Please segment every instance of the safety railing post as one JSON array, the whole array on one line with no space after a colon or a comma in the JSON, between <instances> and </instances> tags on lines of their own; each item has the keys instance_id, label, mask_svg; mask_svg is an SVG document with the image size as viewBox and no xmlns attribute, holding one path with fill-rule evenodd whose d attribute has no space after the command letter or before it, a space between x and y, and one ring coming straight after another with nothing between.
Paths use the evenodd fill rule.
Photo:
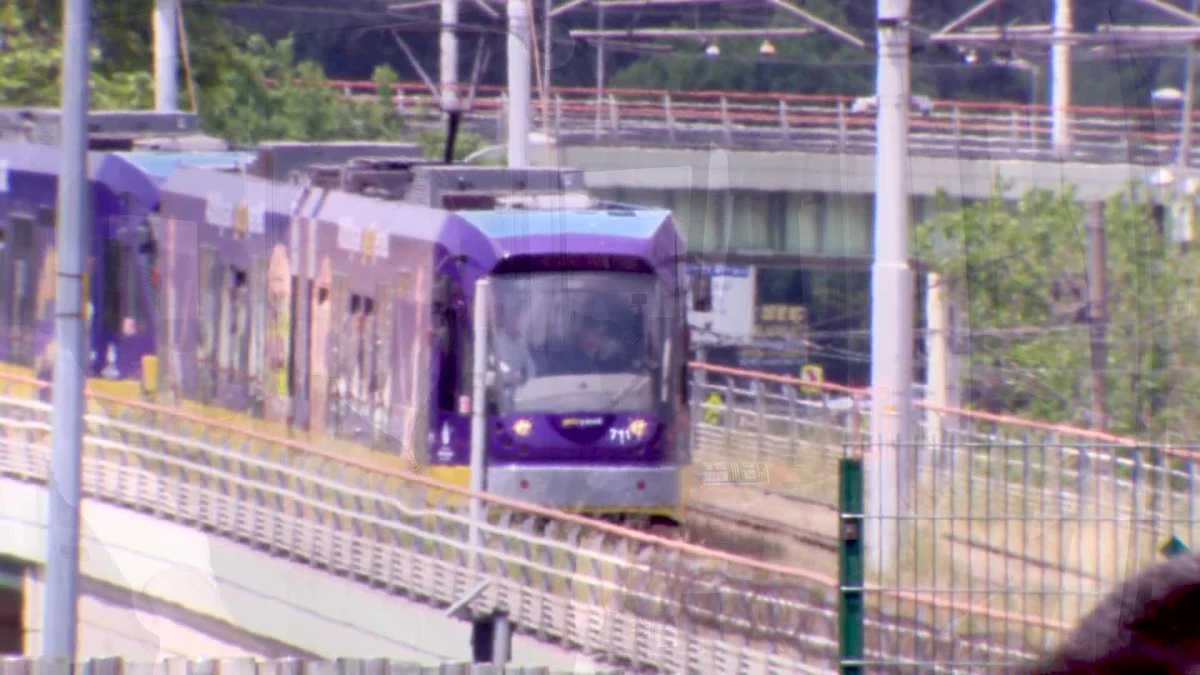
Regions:
<instances>
[{"instance_id":1,"label":"safety railing post","mask_svg":"<svg viewBox=\"0 0 1200 675\"><path fill-rule=\"evenodd\" d=\"M554 128L556 138L561 138L563 125L563 99L561 94L555 94L555 109Z\"/></svg>"},{"instance_id":2,"label":"safety railing post","mask_svg":"<svg viewBox=\"0 0 1200 675\"><path fill-rule=\"evenodd\" d=\"M782 138L785 142L790 140L789 112L787 100L781 99L779 101L779 113L781 134Z\"/></svg>"},{"instance_id":3,"label":"safety railing post","mask_svg":"<svg viewBox=\"0 0 1200 675\"><path fill-rule=\"evenodd\" d=\"M727 448L732 447L733 439L733 431L737 423L736 417L737 417L735 405L735 391L734 378L726 374L726 390L725 411L726 443Z\"/></svg>"},{"instance_id":4,"label":"safety railing post","mask_svg":"<svg viewBox=\"0 0 1200 675\"><path fill-rule=\"evenodd\" d=\"M722 96L720 98L720 115L725 139L727 143L732 143L732 125L728 109L728 103L726 97Z\"/></svg>"},{"instance_id":5,"label":"safety railing post","mask_svg":"<svg viewBox=\"0 0 1200 675\"><path fill-rule=\"evenodd\" d=\"M765 399L764 390L767 382L760 380L754 381L754 392L757 422L756 427L756 448L757 452L756 461L761 460L764 456L766 452L766 446L765 437L768 431Z\"/></svg>"},{"instance_id":6,"label":"safety railing post","mask_svg":"<svg viewBox=\"0 0 1200 675\"><path fill-rule=\"evenodd\" d=\"M675 127L672 109L671 99L669 94L663 94L664 119L667 129L668 141L674 145L675 140Z\"/></svg>"},{"instance_id":7,"label":"safety railing post","mask_svg":"<svg viewBox=\"0 0 1200 675\"><path fill-rule=\"evenodd\" d=\"M839 619L839 671L846 675L857 675L863 672L862 662L864 651L863 637L864 619L864 570L862 537L864 512L864 487L862 461L858 456L845 456L840 460L839 473ZM847 455L851 455L854 448L861 447L860 443L847 444Z\"/></svg>"}]
</instances>

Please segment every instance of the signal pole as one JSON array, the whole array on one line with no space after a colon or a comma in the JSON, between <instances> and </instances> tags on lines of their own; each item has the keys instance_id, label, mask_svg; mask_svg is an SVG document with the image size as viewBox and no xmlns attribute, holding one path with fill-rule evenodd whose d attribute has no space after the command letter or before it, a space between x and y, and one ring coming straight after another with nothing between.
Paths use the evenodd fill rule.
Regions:
<instances>
[{"instance_id":1,"label":"signal pole","mask_svg":"<svg viewBox=\"0 0 1200 675\"><path fill-rule=\"evenodd\" d=\"M63 44L61 138L61 166L58 197L56 308L56 355L53 374L52 451L48 495L48 527L46 545L46 576L44 593L43 656L75 659L77 642L77 604L80 526L84 370L88 364L85 356L82 313L83 277L90 239L89 214L87 210L88 171L87 162L87 113L89 106L89 52L91 9L90 0L66 0L63 22Z\"/></svg>"},{"instance_id":2,"label":"signal pole","mask_svg":"<svg viewBox=\"0 0 1200 675\"><path fill-rule=\"evenodd\" d=\"M525 168L529 166L528 155L529 119L531 96L530 32L530 16L527 0L507 0L508 33L507 38L507 68L509 99L508 132L508 164L510 168Z\"/></svg>"},{"instance_id":3,"label":"signal pole","mask_svg":"<svg viewBox=\"0 0 1200 675\"><path fill-rule=\"evenodd\" d=\"M868 500L866 546L883 570L893 567L897 552L897 521L911 485L910 466L916 466L909 443L914 323L913 314L914 291L913 278L908 262L909 213L907 168L910 52L910 0L877 0L877 137L875 187L874 254L872 281L871 338L872 407L870 452L865 462Z\"/></svg>"},{"instance_id":4,"label":"signal pole","mask_svg":"<svg viewBox=\"0 0 1200 675\"><path fill-rule=\"evenodd\" d=\"M1070 116L1069 109L1071 98L1071 52L1072 46L1068 39L1073 31L1072 9L1071 0L1056 0L1054 7L1053 24L1052 28L1054 40L1051 48L1052 66L1052 85L1051 96L1052 118L1052 146L1056 156L1065 160L1070 154Z\"/></svg>"},{"instance_id":5,"label":"signal pole","mask_svg":"<svg viewBox=\"0 0 1200 675\"><path fill-rule=\"evenodd\" d=\"M178 31L177 0L156 0L153 15L155 109L159 112L175 112L177 108Z\"/></svg>"},{"instance_id":6,"label":"signal pole","mask_svg":"<svg viewBox=\"0 0 1200 675\"><path fill-rule=\"evenodd\" d=\"M459 9L459 0L441 0L440 69L441 95L441 103L443 111L447 112L457 109L458 97L457 93L458 83L458 50L457 29Z\"/></svg>"}]
</instances>

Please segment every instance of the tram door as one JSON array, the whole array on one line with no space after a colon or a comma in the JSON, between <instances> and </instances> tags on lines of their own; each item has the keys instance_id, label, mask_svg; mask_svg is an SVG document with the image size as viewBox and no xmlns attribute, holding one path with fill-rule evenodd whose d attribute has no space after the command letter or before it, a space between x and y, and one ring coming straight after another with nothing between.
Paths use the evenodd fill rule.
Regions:
<instances>
[{"instance_id":1,"label":"tram door","mask_svg":"<svg viewBox=\"0 0 1200 675\"><path fill-rule=\"evenodd\" d=\"M110 379L126 378L141 375L141 356L155 352L153 314L158 306L158 285L153 277L157 264L159 252L151 221L147 218L121 215L112 222L114 236L106 239L101 261L103 275L100 312L93 321L99 321L99 330L90 332L98 335L95 345L101 375ZM133 199L125 197L126 215Z\"/></svg>"},{"instance_id":2,"label":"tram door","mask_svg":"<svg viewBox=\"0 0 1200 675\"><path fill-rule=\"evenodd\" d=\"M42 208L36 215L24 212L10 212L6 222L0 223L0 343L0 361L27 367L33 366L35 358L35 335L41 318L47 336L52 334L54 289L53 282L53 248L55 211L51 208ZM41 279L49 256L51 275L49 286Z\"/></svg>"},{"instance_id":3,"label":"tram door","mask_svg":"<svg viewBox=\"0 0 1200 675\"><path fill-rule=\"evenodd\" d=\"M278 385L278 353L286 354L286 338L282 350L271 340L278 337L271 322L281 288L275 281L280 274L286 280L288 269L287 252L282 244L276 244L267 250L264 232L251 233L246 226L248 215L243 204L236 215L233 236L222 236L218 242L202 246L199 252L199 340L197 354L201 400L214 403L228 409L270 417L272 396ZM290 290L285 284L281 294L283 303L290 301Z\"/></svg>"}]
</instances>

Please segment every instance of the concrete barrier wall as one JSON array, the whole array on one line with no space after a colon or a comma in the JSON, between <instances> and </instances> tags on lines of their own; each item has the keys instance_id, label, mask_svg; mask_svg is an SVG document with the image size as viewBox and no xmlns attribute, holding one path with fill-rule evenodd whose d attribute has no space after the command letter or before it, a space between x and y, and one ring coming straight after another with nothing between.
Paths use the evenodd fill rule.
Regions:
<instances>
[{"instance_id":1,"label":"concrete barrier wall","mask_svg":"<svg viewBox=\"0 0 1200 675\"><path fill-rule=\"evenodd\" d=\"M150 658L212 649L204 656L278 655L317 656L326 658L371 656L430 664L470 661L470 626L466 622L444 617L441 611L345 579L186 527L94 500L85 500L82 513L81 570L94 597L81 605L81 614L109 627L123 619L126 630L101 634L91 629L81 642L80 657L107 656L117 652ZM0 553L41 565L45 557L46 495L44 487L0 478ZM546 666L555 671L593 671L594 665L576 654L518 635L513 640L512 665ZM33 603L26 607L27 647L40 644L40 586L34 577L27 581ZM201 631L207 638L194 637L185 628ZM128 621L132 615L142 629Z\"/></svg>"}]
</instances>

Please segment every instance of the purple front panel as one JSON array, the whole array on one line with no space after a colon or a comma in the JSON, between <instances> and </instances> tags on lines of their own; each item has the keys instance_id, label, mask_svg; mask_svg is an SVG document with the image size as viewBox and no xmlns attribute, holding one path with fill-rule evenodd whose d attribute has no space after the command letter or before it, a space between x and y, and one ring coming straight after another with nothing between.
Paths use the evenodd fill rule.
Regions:
<instances>
[{"instance_id":1,"label":"purple front panel","mask_svg":"<svg viewBox=\"0 0 1200 675\"><path fill-rule=\"evenodd\" d=\"M645 414L598 414L587 410L575 413L548 415L513 415L493 418L489 434L489 454L492 461L531 463L562 462L654 464L662 463L666 457L665 446L666 428L658 416ZM522 437L519 432L524 430L524 423L528 423L529 431Z\"/></svg>"}]
</instances>

